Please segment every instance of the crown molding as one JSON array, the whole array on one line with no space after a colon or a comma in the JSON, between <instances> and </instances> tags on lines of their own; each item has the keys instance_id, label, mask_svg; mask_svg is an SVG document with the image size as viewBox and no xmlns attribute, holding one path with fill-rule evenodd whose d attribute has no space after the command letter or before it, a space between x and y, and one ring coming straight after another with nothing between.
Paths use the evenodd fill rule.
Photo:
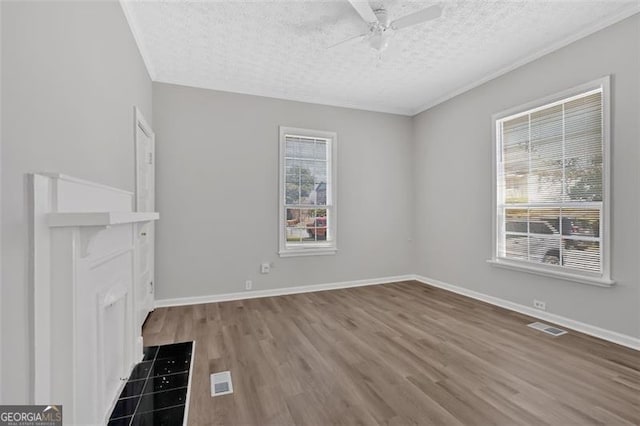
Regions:
<instances>
[{"instance_id":1,"label":"crown molding","mask_svg":"<svg viewBox=\"0 0 640 426\"><path fill-rule=\"evenodd\" d=\"M544 56L554 52L575 42L632 16L640 12L640 1L625 9L619 13L601 21L598 21L584 27L580 30L565 38L542 49L524 58L518 60L473 82L463 86L447 94L427 103L412 111L411 115L416 116L423 112L490 81Z\"/></svg>"},{"instance_id":2,"label":"crown molding","mask_svg":"<svg viewBox=\"0 0 640 426\"><path fill-rule=\"evenodd\" d=\"M137 30L137 26L135 22L133 15L129 10L127 4L129 0L119 0L120 5L122 9L142 59L151 80L155 82L156 75L148 50L145 45L142 38Z\"/></svg>"}]
</instances>

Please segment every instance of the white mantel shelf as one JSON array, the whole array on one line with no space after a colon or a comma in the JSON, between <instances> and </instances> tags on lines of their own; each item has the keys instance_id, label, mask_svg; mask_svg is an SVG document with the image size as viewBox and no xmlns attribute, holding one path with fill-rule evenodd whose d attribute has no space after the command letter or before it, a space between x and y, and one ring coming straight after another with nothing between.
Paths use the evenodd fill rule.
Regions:
<instances>
[{"instance_id":1,"label":"white mantel shelf","mask_svg":"<svg viewBox=\"0 0 640 426\"><path fill-rule=\"evenodd\" d=\"M154 221L159 219L159 212L64 212L60 213L47 213L47 222L50 227L74 227L97 226L108 226L125 224L141 222Z\"/></svg>"}]
</instances>

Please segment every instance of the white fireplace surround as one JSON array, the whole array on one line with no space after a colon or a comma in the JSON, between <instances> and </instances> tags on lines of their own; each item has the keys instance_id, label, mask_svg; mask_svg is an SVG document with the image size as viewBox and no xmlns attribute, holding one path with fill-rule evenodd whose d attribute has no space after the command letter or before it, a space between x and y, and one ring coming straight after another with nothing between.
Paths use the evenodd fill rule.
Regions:
<instances>
[{"instance_id":1,"label":"white fireplace surround","mask_svg":"<svg viewBox=\"0 0 640 426\"><path fill-rule=\"evenodd\" d=\"M142 342L140 325L136 326L135 316L137 288L135 269L136 265L137 224L159 219L158 212L133 212L134 193L55 173L31 174L31 237L34 328L33 334L34 364L34 403L39 404L63 404L65 424L106 424L111 410L132 368L142 357Z\"/></svg>"}]
</instances>

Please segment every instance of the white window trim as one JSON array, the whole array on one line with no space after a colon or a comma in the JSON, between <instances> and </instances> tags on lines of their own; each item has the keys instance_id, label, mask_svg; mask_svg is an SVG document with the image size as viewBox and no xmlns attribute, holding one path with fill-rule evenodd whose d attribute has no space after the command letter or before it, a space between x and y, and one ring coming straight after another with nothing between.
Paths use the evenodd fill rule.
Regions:
<instances>
[{"instance_id":1,"label":"white window trim","mask_svg":"<svg viewBox=\"0 0 640 426\"><path fill-rule=\"evenodd\" d=\"M279 257L285 257L327 255L335 255L338 249L337 242L337 146L337 133L326 131L280 126L279 131L279 221L278 229L279 231ZM287 248L285 234L285 221L286 215L284 187L285 177L284 167L285 145L285 135L293 135L314 138L322 138L331 140L331 155L329 159L331 174L331 219L328 224L328 233L332 236L332 240L328 242L324 242L306 246L299 246L295 248Z\"/></svg>"},{"instance_id":2,"label":"white window trim","mask_svg":"<svg viewBox=\"0 0 640 426\"><path fill-rule=\"evenodd\" d=\"M610 181L611 168L610 163L610 75L582 84L561 92L497 113L492 116L492 228L491 249L492 257L487 262L493 266L587 284L606 287L610 287L615 284L610 275L610 254L611 250L610 239ZM603 110L603 201L601 226L602 246L602 274L583 273L578 271L574 273L567 269L552 265L541 265L498 257L498 233L499 227L497 211L498 184L497 180L498 148L498 120L567 99L598 88L602 88Z\"/></svg>"}]
</instances>

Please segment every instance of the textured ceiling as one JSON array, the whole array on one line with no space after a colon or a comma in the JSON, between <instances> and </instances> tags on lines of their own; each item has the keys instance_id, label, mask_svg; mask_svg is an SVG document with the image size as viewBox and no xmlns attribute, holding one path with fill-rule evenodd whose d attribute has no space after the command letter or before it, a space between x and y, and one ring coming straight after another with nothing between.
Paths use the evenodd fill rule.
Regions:
<instances>
[{"instance_id":1,"label":"textured ceiling","mask_svg":"<svg viewBox=\"0 0 640 426\"><path fill-rule=\"evenodd\" d=\"M382 58L362 40L327 49L331 45L365 31L368 27L346 0L320 1L154 1L124 0L123 7L153 80L225 91L411 115L542 54L637 12L640 2L608 0L600 1L490 1L484 0L439 2L444 8L441 18L396 32ZM384 5L392 20L432 5L437 2L394 0L370 0L373 5Z\"/></svg>"}]
</instances>

